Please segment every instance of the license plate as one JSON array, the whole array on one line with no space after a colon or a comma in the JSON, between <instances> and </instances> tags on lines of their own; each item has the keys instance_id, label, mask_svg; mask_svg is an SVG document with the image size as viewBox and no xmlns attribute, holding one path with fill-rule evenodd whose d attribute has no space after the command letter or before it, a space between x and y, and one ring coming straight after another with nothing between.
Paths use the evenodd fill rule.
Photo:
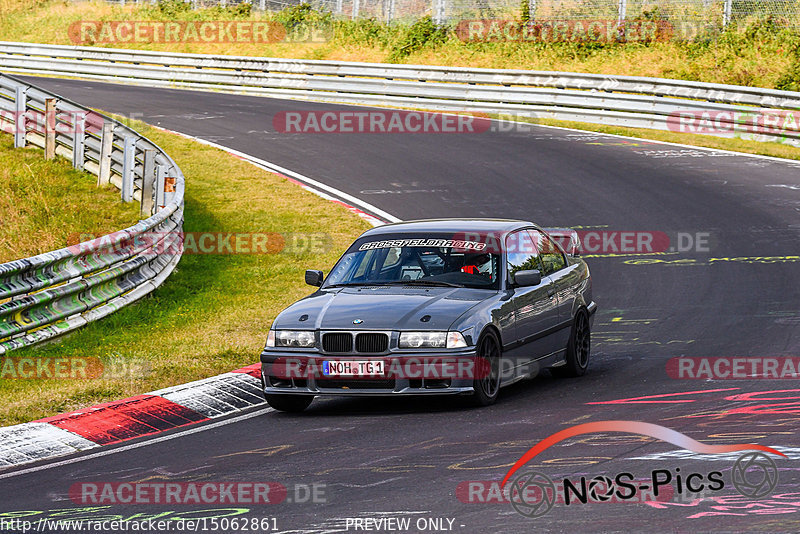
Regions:
<instances>
[{"instance_id":1,"label":"license plate","mask_svg":"<svg viewBox=\"0 0 800 534\"><path fill-rule=\"evenodd\" d=\"M384 362L380 360L325 360L323 363L323 376L383 376L384 372Z\"/></svg>"}]
</instances>

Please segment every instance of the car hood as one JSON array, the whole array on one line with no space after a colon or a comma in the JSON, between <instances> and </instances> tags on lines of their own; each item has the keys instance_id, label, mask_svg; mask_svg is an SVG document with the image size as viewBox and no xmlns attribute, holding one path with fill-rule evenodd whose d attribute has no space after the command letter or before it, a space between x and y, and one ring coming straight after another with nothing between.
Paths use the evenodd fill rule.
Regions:
<instances>
[{"instance_id":1,"label":"car hood","mask_svg":"<svg viewBox=\"0 0 800 534\"><path fill-rule=\"evenodd\" d=\"M489 291L464 288L427 288L403 286L364 286L366 287L322 290L295 303L281 313L274 322L274 329L307 329L312 328L326 330L344 329L355 330L448 330L456 319L488 297ZM426 321L421 320L426 316L430 316Z\"/></svg>"}]
</instances>

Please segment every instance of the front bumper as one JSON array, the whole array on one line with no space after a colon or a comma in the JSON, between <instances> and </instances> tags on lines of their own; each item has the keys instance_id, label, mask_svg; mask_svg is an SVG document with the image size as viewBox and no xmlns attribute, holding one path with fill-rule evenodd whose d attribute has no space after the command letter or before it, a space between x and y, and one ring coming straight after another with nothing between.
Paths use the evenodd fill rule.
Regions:
<instances>
[{"instance_id":1,"label":"front bumper","mask_svg":"<svg viewBox=\"0 0 800 534\"><path fill-rule=\"evenodd\" d=\"M393 353L382 355L353 355L341 356L302 352L265 350L261 355L262 371L262 386L265 394L274 395L358 396L433 395L447 395L472 394L476 368L475 347L457 351L432 353ZM387 371L385 376L364 378L344 377L323 377L320 372L324 360L383 360Z\"/></svg>"}]
</instances>

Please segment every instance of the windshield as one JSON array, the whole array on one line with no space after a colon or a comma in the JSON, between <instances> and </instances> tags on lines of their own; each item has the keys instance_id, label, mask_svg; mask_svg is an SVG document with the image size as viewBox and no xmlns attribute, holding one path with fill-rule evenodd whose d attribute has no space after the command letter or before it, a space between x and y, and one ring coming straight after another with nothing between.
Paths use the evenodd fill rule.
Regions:
<instances>
[{"instance_id":1,"label":"windshield","mask_svg":"<svg viewBox=\"0 0 800 534\"><path fill-rule=\"evenodd\" d=\"M498 289L500 259L498 254L482 252L485 244L456 240L446 235L405 236L389 239L385 236L377 236L357 241L340 260L328 276L323 288L348 285L397 285L448 286L493 289Z\"/></svg>"}]
</instances>

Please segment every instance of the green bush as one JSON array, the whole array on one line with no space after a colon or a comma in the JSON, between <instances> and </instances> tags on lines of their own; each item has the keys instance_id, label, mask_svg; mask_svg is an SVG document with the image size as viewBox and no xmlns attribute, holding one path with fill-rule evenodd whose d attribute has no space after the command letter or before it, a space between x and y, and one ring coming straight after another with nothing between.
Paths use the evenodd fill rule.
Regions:
<instances>
[{"instance_id":1,"label":"green bush","mask_svg":"<svg viewBox=\"0 0 800 534\"><path fill-rule=\"evenodd\" d=\"M243 1L233 6L230 6L227 8L231 15L235 17L242 18L246 18L250 17L252 10L252 4L248 2Z\"/></svg>"},{"instance_id":2,"label":"green bush","mask_svg":"<svg viewBox=\"0 0 800 534\"><path fill-rule=\"evenodd\" d=\"M352 20L337 20L335 24L336 32L335 30L336 39L342 43L375 46L379 46L383 48L388 48L391 42L397 33L397 26L391 26L372 18Z\"/></svg>"},{"instance_id":3,"label":"green bush","mask_svg":"<svg viewBox=\"0 0 800 534\"><path fill-rule=\"evenodd\" d=\"M163 15L167 17L176 17L180 14L191 10L191 4L182 0L159 0L158 5L158 11Z\"/></svg>"},{"instance_id":4,"label":"green bush","mask_svg":"<svg viewBox=\"0 0 800 534\"><path fill-rule=\"evenodd\" d=\"M285 8L274 15L274 20L283 24L285 27L290 28L306 24L330 24L332 21L332 13L325 11L318 11L314 9L310 3L306 2Z\"/></svg>"},{"instance_id":5,"label":"green bush","mask_svg":"<svg viewBox=\"0 0 800 534\"><path fill-rule=\"evenodd\" d=\"M776 84L776 89L792 91L800 91L800 44L796 44L792 51L792 62L787 70L779 79Z\"/></svg>"},{"instance_id":6,"label":"green bush","mask_svg":"<svg viewBox=\"0 0 800 534\"><path fill-rule=\"evenodd\" d=\"M443 43L447 38L447 31L436 25L430 17L426 16L418 20L408 27L399 40L394 43L390 54L387 60L393 62L398 61L423 48L429 45L433 46Z\"/></svg>"}]
</instances>

